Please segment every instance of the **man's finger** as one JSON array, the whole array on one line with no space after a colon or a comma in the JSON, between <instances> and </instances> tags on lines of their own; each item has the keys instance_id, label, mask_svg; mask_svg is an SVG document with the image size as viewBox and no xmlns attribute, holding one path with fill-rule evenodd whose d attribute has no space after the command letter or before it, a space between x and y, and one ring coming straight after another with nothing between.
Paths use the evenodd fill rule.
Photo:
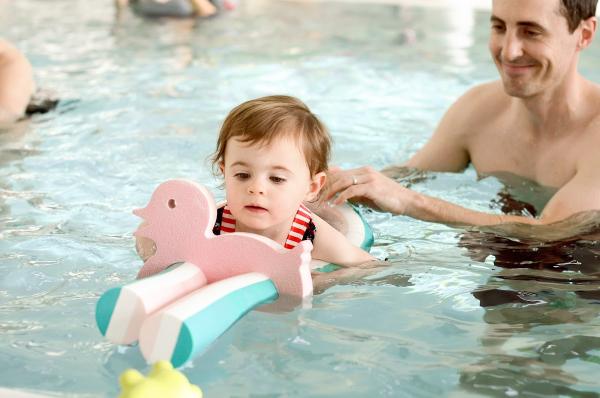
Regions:
<instances>
[{"instance_id":1,"label":"man's finger","mask_svg":"<svg viewBox=\"0 0 600 398\"><path fill-rule=\"evenodd\" d=\"M344 174L347 172L340 172L333 180L331 184L327 188L325 200L329 200L339 192L347 188L352 182L348 183L347 180L352 178L347 178Z\"/></svg>"},{"instance_id":2,"label":"man's finger","mask_svg":"<svg viewBox=\"0 0 600 398\"><path fill-rule=\"evenodd\" d=\"M350 185L350 186L340 193L334 202L335 205L339 205L344 203L354 197L358 196L362 196L365 194L361 192L364 190L362 188L358 186Z\"/></svg>"}]
</instances>

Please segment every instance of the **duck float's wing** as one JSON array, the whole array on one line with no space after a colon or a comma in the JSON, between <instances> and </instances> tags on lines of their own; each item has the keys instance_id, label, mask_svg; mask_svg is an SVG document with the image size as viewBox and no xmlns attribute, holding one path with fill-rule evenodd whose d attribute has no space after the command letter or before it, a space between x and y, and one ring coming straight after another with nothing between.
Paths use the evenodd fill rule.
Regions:
<instances>
[{"instance_id":1,"label":"duck float's wing","mask_svg":"<svg viewBox=\"0 0 600 398\"><path fill-rule=\"evenodd\" d=\"M272 240L259 235L247 233L231 233L213 237L207 241L203 252L198 254L198 258L192 258L191 262L201 267L209 284L233 276L254 272L258 272L272 279L280 295L302 298L312 295L312 280L310 270L312 243L305 240L292 250L286 249Z\"/></svg>"}]
</instances>

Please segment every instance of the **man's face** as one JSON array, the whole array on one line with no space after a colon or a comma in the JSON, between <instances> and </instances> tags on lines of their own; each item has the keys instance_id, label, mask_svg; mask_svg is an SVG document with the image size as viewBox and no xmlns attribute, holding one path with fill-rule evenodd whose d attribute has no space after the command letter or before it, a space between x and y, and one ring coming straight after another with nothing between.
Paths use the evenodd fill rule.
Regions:
<instances>
[{"instance_id":1,"label":"man's face","mask_svg":"<svg viewBox=\"0 0 600 398\"><path fill-rule=\"evenodd\" d=\"M547 89L558 86L563 83L566 76L576 68L578 28L573 34L569 33L567 20L560 12L560 0L493 0L489 47L508 95L523 98L528 98L541 93Z\"/></svg>"}]
</instances>

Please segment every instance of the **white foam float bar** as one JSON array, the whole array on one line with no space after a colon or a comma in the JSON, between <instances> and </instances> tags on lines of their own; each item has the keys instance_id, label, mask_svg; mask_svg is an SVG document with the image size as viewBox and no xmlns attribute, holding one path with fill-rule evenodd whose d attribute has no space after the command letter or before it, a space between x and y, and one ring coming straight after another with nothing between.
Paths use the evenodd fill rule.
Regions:
<instances>
[{"instance_id":1,"label":"white foam float bar","mask_svg":"<svg viewBox=\"0 0 600 398\"><path fill-rule=\"evenodd\" d=\"M180 366L199 352L204 350L239 319L253 308L277 299L278 295L276 287L270 279L261 273L247 273L222 280L205 286L171 304L145 320L140 331L139 340L140 349L147 362L154 363L160 360L170 360L175 367Z\"/></svg>"},{"instance_id":2,"label":"white foam float bar","mask_svg":"<svg viewBox=\"0 0 600 398\"><path fill-rule=\"evenodd\" d=\"M206 279L200 268L190 263L184 263L154 276L135 281L122 287L113 288L105 292L98 301L96 307L96 322L102 334L110 341L117 344L131 344L137 340L142 322L151 314L170 303L206 284ZM168 278L163 277L168 273Z\"/></svg>"}]
</instances>

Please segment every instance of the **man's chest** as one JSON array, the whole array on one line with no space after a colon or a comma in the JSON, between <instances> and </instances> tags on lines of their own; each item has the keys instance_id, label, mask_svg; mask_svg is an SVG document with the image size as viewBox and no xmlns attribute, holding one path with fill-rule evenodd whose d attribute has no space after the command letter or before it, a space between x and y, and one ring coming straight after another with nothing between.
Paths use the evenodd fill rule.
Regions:
<instances>
[{"instance_id":1,"label":"man's chest","mask_svg":"<svg viewBox=\"0 0 600 398\"><path fill-rule=\"evenodd\" d=\"M497 129L499 130L478 135L470 144L469 151L473 165L479 174L492 174L500 172L508 172L534 181L541 185L559 188L566 184L575 175L577 158L580 144L572 140L560 139L542 141L528 138L527 135L505 129Z\"/></svg>"}]
</instances>

